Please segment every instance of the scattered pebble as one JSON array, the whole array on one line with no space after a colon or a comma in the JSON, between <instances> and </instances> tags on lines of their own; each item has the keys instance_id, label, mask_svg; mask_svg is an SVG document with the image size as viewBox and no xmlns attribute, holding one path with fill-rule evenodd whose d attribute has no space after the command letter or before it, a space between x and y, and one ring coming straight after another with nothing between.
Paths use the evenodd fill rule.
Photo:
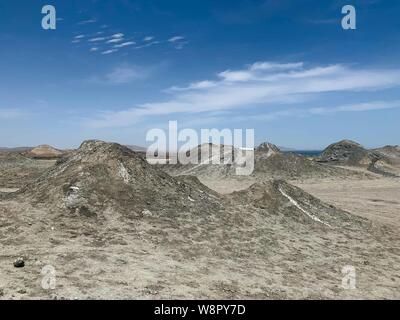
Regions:
<instances>
[{"instance_id":1,"label":"scattered pebble","mask_svg":"<svg viewBox=\"0 0 400 320\"><path fill-rule=\"evenodd\" d=\"M151 211L147 209L146 209L142 211L142 215L145 216L152 216L153 215Z\"/></svg>"},{"instance_id":2,"label":"scattered pebble","mask_svg":"<svg viewBox=\"0 0 400 320\"><path fill-rule=\"evenodd\" d=\"M14 262L14 267L19 268L21 268L25 266L25 262L23 258L21 257L17 258Z\"/></svg>"}]
</instances>

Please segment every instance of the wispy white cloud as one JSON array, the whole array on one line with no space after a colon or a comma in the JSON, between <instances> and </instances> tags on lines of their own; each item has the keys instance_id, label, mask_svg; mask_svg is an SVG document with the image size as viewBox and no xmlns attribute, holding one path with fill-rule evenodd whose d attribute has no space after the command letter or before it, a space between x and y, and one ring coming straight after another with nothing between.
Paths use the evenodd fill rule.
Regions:
<instances>
[{"instance_id":1,"label":"wispy white cloud","mask_svg":"<svg viewBox=\"0 0 400 320\"><path fill-rule=\"evenodd\" d=\"M393 109L400 108L400 100L395 100L393 101L389 100L387 101L376 101L361 103L357 103L337 106L325 107L317 107L305 109L301 109L293 108L281 110L265 113L260 113L255 115L239 116L230 116L229 118L231 122L237 122L262 121L272 121L278 119L290 117L306 117L320 115L329 115L344 112L362 112L382 110L389 109ZM219 117L220 122L224 117Z\"/></svg>"},{"instance_id":2,"label":"wispy white cloud","mask_svg":"<svg viewBox=\"0 0 400 320\"><path fill-rule=\"evenodd\" d=\"M26 116L27 114L26 112L20 109L16 108L0 108L0 119L11 119L20 118Z\"/></svg>"},{"instance_id":3,"label":"wispy white cloud","mask_svg":"<svg viewBox=\"0 0 400 320\"><path fill-rule=\"evenodd\" d=\"M176 36L169 38L167 41L172 44L173 44L174 48L179 50L181 49L188 43L185 38L186 37L180 36Z\"/></svg>"},{"instance_id":4,"label":"wispy white cloud","mask_svg":"<svg viewBox=\"0 0 400 320\"><path fill-rule=\"evenodd\" d=\"M361 103L351 104L333 107L318 107L309 109L308 112L311 114L329 114L341 112L359 112L390 109L400 108L400 100L395 100L393 101L377 101Z\"/></svg>"},{"instance_id":5,"label":"wispy white cloud","mask_svg":"<svg viewBox=\"0 0 400 320\"><path fill-rule=\"evenodd\" d=\"M111 39L105 42L108 43L118 43L122 41L124 41L124 39L122 38L115 38Z\"/></svg>"},{"instance_id":6,"label":"wispy white cloud","mask_svg":"<svg viewBox=\"0 0 400 320\"><path fill-rule=\"evenodd\" d=\"M140 49L148 47L159 44L161 43L158 41L152 41L140 46L136 46L135 49Z\"/></svg>"},{"instance_id":7,"label":"wispy white cloud","mask_svg":"<svg viewBox=\"0 0 400 320\"><path fill-rule=\"evenodd\" d=\"M98 21L95 19L87 19L89 20L84 20L77 23L79 25L83 25L95 23Z\"/></svg>"},{"instance_id":8,"label":"wispy white cloud","mask_svg":"<svg viewBox=\"0 0 400 320\"><path fill-rule=\"evenodd\" d=\"M206 80L191 84L183 88L170 87L170 92L174 94L170 99L163 102L151 102L143 104L124 110L102 113L86 123L95 127L108 127L129 126L149 116L179 113L196 113L245 108L252 106L261 105L265 107L282 104L295 104L299 101L304 101L311 96L315 99L321 98L323 94L335 92L351 92L374 91L400 86L400 69L369 69L357 68L341 65L337 65L306 67L301 63L290 64L280 63L258 62L240 70L228 70L217 74L217 79L211 80Z\"/></svg>"},{"instance_id":9,"label":"wispy white cloud","mask_svg":"<svg viewBox=\"0 0 400 320\"><path fill-rule=\"evenodd\" d=\"M270 71L289 70L293 70L303 68L304 64L303 62L291 63L284 63L264 62L257 62L253 64L249 67L250 72L251 71L260 71L258 70L265 71Z\"/></svg>"},{"instance_id":10,"label":"wispy white cloud","mask_svg":"<svg viewBox=\"0 0 400 320\"><path fill-rule=\"evenodd\" d=\"M114 34L110 37L113 38L123 38L124 36L124 34L122 33L118 33Z\"/></svg>"},{"instance_id":11,"label":"wispy white cloud","mask_svg":"<svg viewBox=\"0 0 400 320\"><path fill-rule=\"evenodd\" d=\"M132 81L142 77L143 75L137 68L133 67L120 67L116 68L110 73L106 76L107 81L110 83L117 84L128 83L132 82Z\"/></svg>"},{"instance_id":12,"label":"wispy white cloud","mask_svg":"<svg viewBox=\"0 0 400 320\"><path fill-rule=\"evenodd\" d=\"M128 41L120 44L114 45L115 48L121 48L129 46L134 45L137 43L133 41Z\"/></svg>"},{"instance_id":13,"label":"wispy white cloud","mask_svg":"<svg viewBox=\"0 0 400 320\"><path fill-rule=\"evenodd\" d=\"M100 84L114 85L125 84L130 83L136 80L147 78L150 74L150 68L145 68L129 65L122 65L124 66L119 66L113 69L109 72L102 76L91 77L88 82Z\"/></svg>"},{"instance_id":14,"label":"wispy white cloud","mask_svg":"<svg viewBox=\"0 0 400 320\"><path fill-rule=\"evenodd\" d=\"M168 42L174 43L185 39L183 36L176 36L172 37L169 39L168 38Z\"/></svg>"},{"instance_id":15,"label":"wispy white cloud","mask_svg":"<svg viewBox=\"0 0 400 320\"><path fill-rule=\"evenodd\" d=\"M213 81L205 80L203 81L201 81L189 84L189 86L185 87L180 87L174 86L166 90L166 92L183 91L188 91L195 90L206 89L211 88L217 86L217 82Z\"/></svg>"},{"instance_id":16,"label":"wispy white cloud","mask_svg":"<svg viewBox=\"0 0 400 320\"><path fill-rule=\"evenodd\" d=\"M95 37L97 38L92 38L87 41L91 42L97 42L106 40L106 38L104 37Z\"/></svg>"},{"instance_id":17,"label":"wispy white cloud","mask_svg":"<svg viewBox=\"0 0 400 320\"><path fill-rule=\"evenodd\" d=\"M309 70L307 70L302 73L298 72L299 69L302 69L304 64L302 62L296 63L283 63L261 62L257 62L247 67L249 68L242 70L227 70L222 72L217 75L225 81L232 82L242 82L259 80L261 81L274 80L278 77L283 77L288 75L276 72L283 71L290 71L290 76L300 77L310 75L309 73L320 74L320 72L330 72L331 69L328 67L323 68L323 70L316 68ZM336 65L331 68L340 68L340 66Z\"/></svg>"},{"instance_id":18,"label":"wispy white cloud","mask_svg":"<svg viewBox=\"0 0 400 320\"><path fill-rule=\"evenodd\" d=\"M101 54L106 55L112 54L113 53L118 52L118 49L107 49L109 50L102 51Z\"/></svg>"},{"instance_id":19,"label":"wispy white cloud","mask_svg":"<svg viewBox=\"0 0 400 320\"><path fill-rule=\"evenodd\" d=\"M153 36L146 36L137 42L136 36L126 36L123 32L113 33L102 31L94 32L90 34L84 34L81 30L82 34L74 35L71 42L74 44L78 44L85 40L89 43L96 43L95 46L100 47L102 42L102 50L90 50L90 52L98 51L104 55L108 55L117 52L117 49L120 49L134 45L134 49L142 49L158 45L169 44L176 49L181 49L188 43L183 36L175 36L165 40L154 40L157 38ZM93 19L91 20L81 21L80 24L84 24L98 22ZM100 27L105 28L109 26L104 25Z\"/></svg>"}]
</instances>

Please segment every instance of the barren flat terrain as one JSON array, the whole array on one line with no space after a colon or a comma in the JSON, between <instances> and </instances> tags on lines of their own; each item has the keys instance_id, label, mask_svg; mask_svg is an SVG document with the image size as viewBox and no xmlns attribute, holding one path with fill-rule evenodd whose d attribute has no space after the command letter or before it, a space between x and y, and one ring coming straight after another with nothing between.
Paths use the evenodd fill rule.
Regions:
<instances>
[{"instance_id":1,"label":"barren flat terrain","mask_svg":"<svg viewBox=\"0 0 400 320\"><path fill-rule=\"evenodd\" d=\"M400 179L380 177L370 180L323 180L317 181L313 180L307 181L293 181L294 184L318 198L337 207L357 215L362 216L374 221L384 223L393 226L400 227Z\"/></svg>"}]
</instances>

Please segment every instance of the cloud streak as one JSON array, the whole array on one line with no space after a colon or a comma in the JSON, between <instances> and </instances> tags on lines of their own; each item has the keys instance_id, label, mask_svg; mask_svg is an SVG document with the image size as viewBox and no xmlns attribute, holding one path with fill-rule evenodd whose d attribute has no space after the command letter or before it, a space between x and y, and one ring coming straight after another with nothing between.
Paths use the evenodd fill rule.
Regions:
<instances>
[{"instance_id":1,"label":"cloud streak","mask_svg":"<svg viewBox=\"0 0 400 320\"><path fill-rule=\"evenodd\" d=\"M150 70L148 69L130 65L122 65L124 66L119 66L113 69L106 74L100 77L99 76L90 78L89 81L91 83L107 85L116 85L127 84L137 80L146 78L150 75Z\"/></svg>"},{"instance_id":2,"label":"cloud streak","mask_svg":"<svg viewBox=\"0 0 400 320\"><path fill-rule=\"evenodd\" d=\"M19 118L26 116L26 112L23 111L23 110L15 108L0 108L0 119L7 120Z\"/></svg>"},{"instance_id":3,"label":"cloud streak","mask_svg":"<svg viewBox=\"0 0 400 320\"><path fill-rule=\"evenodd\" d=\"M122 127L134 124L147 117L183 113L190 114L206 112L248 108L259 105L266 107L279 104L295 104L299 101L303 101L310 97L321 98L323 94L337 92L351 92L374 91L400 86L400 70L374 69L359 69L338 64L334 65L307 67L302 62L290 63L257 62L239 70L226 70L217 74L216 79L204 80L191 84L186 87L173 87L168 90L172 95L170 99L163 102L152 102L141 104L125 110L104 112L85 123L92 127Z\"/></svg>"},{"instance_id":4,"label":"cloud streak","mask_svg":"<svg viewBox=\"0 0 400 320\"><path fill-rule=\"evenodd\" d=\"M400 108L400 100L395 100L393 101L376 101L363 103L351 104L328 108L329 107L323 107L313 108L309 109L309 113L314 114L331 114L341 112L360 112L380 110Z\"/></svg>"}]
</instances>

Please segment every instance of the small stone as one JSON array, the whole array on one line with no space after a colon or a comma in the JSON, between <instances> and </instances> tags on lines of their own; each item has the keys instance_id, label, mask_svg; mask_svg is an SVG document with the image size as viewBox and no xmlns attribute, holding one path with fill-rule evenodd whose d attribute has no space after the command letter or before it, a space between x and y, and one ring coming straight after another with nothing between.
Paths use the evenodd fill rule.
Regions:
<instances>
[{"instance_id":1,"label":"small stone","mask_svg":"<svg viewBox=\"0 0 400 320\"><path fill-rule=\"evenodd\" d=\"M73 186L69 187L69 190L73 192L78 192L79 191L79 187Z\"/></svg>"},{"instance_id":2,"label":"small stone","mask_svg":"<svg viewBox=\"0 0 400 320\"><path fill-rule=\"evenodd\" d=\"M14 267L19 268L21 268L25 266L25 263L23 258L21 257L17 258L14 262Z\"/></svg>"},{"instance_id":3,"label":"small stone","mask_svg":"<svg viewBox=\"0 0 400 320\"><path fill-rule=\"evenodd\" d=\"M19 294L25 294L28 292L24 289L21 289L17 291Z\"/></svg>"},{"instance_id":4,"label":"small stone","mask_svg":"<svg viewBox=\"0 0 400 320\"><path fill-rule=\"evenodd\" d=\"M0 297L4 296L4 290L0 288Z\"/></svg>"},{"instance_id":5,"label":"small stone","mask_svg":"<svg viewBox=\"0 0 400 320\"><path fill-rule=\"evenodd\" d=\"M147 209L146 209L142 211L142 215L145 216L152 216L153 215L151 211Z\"/></svg>"}]
</instances>

